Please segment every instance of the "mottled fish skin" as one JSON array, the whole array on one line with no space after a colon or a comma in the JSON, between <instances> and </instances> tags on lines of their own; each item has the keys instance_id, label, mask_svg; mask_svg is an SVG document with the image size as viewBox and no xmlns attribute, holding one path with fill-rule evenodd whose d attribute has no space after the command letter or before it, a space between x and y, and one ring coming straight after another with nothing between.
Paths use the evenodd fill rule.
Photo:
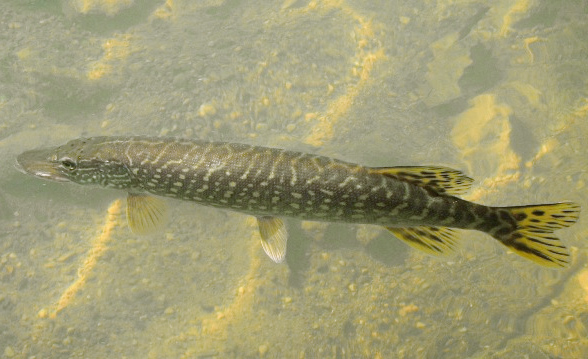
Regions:
<instances>
[{"instance_id":1,"label":"mottled fish skin","mask_svg":"<svg viewBox=\"0 0 588 359\"><path fill-rule=\"evenodd\" d=\"M136 136L132 137L98 137L74 140L54 149L28 151L19 156L17 160L24 171L46 179L98 185L126 190L130 193L145 193L191 201L206 205L230 209L264 218L283 216L318 221L375 224L384 226L411 245L416 244L422 249L443 252L444 248L436 243L452 245L452 231L438 231L445 227L479 230L488 233L522 255L544 264L562 266L567 264L567 250L550 234L555 229L568 226L577 220L580 207L573 203L512 207L490 207L466 201L451 194L456 193L446 182L455 176L457 185L469 186L471 179L454 170L437 167L425 168L414 175L410 167L373 168L322 156L280 149L233 143ZM286 232L280 230L283 224L276 222L261 233L277 233L285 237L280 245L285 248ZM538 238L532 228L543 231ZM425 238L426 248L419 238ZM406 231L399 229L405 227L413 228Z\"/></svg>"},{"instance_id":2,"label":"mottled fish skin","mask_svg":"<svg viewBox=\"0 0 588 359\"><path fill-rule=\"evenodd\" d=\"M64 158L76 161L77 174L69 180L82 184L97 184L112 188L147 192L157 195L187 200L255 215L269 215L295 217L309 220L375 224L392 226L438 225L463 228L474 228L478 225L495 228L500 219L497 215L492 224L478 219L489 215L487 208L452 196L442 195L412 184L370 172L367 167L330 158L306 153L234 143L143 137L97 137L73 141L58 149L54 157L64 162Z\"/></svg>"}]
</instances>

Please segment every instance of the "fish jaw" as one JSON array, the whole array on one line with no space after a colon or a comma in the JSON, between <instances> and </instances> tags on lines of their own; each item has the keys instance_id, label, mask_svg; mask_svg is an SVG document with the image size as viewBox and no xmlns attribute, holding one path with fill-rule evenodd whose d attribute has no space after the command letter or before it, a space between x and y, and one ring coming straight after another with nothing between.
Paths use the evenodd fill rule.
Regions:
<instances>
[{"instance_id":1,"label":"fish jaw","mask_svg":"<svg viewBox=\"0 0 588 359\"><path fill-rule=\"evenodd\" d=\"M30 150L32 151L27 151L17 156L17 161L16 168L23 173L32 175L46 180L50 180L56 182L70 182L70 179L62 172L62 168L55 155L48 150Z\"/></svg>"}]
</instances>

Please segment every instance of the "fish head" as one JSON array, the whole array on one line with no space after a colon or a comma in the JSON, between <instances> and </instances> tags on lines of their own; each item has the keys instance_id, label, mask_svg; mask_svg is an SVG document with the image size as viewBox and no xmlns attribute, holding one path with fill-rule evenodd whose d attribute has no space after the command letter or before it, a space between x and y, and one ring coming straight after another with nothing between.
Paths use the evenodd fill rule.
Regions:
<instances>
[{"instance_id":1,"label":"fish head","mask_svg":"<svg viewBox=\"0 0 588 359\"><path fill-rule=\"evenodd\" d=\"M71 141L61 146L27 151L17 156L17 167L20 171L40 178L57 182L74 182L80 184L93 184L115 188L126 188L130 187L132 180L129 170L116 154L116 149L108 149L100 142L100 138L83 138Z\"/></svg>"}]
</instances>

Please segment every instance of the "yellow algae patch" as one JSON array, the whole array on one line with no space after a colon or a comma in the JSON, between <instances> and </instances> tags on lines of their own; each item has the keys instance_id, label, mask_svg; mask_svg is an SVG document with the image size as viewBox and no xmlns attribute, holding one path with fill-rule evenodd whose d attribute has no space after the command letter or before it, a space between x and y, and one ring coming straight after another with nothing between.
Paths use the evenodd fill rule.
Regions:
<instances>
[{"instance_id":1,"label":"yellow algae patch","mask_svg":"<svg viewBox=\"0 0 588 359\"><path fill-rule=\"evenodd\" d=\"M259 243L261 239L259 233L256 218L252 217L247 219L247 222L251 228L252 242L256 244L250 247L250 256L251 260L249 268L246 275L241 279L242 284L237 291L237 295L234 301L227 307L216 312L212 318L203 319L202 329L204 334L218 335L223 334L229 322L234 319L246 308L250 307L255 290L259 285L261 281L257 276L261 264L260 249Z\"/></svg>"},{"instance_id":2,"label":"yellow algae patch","mask_svg":"<svg viewBox=\"0 0 588 359\"><path fill-rule=\"evenodd\" d=\"M520 17L520 15L525 13L529 10L530 2L529 0L517 0L508 10L502 19L502 24L501 29L499 35L505 37L510 30L511 25Z\"/></svg>"},{"instance_id":3,"label":"yellow algae patch","mask_svg":"<svg viewBox=\"0 0 588 359\"><path fill-rule=\"evenodd\" d=\"M551 138L547 138L544 142L540 147L538 152L537 153L531 160L526 162L525 165L527 168L531 168L533 165L535 163L548 153L552 152L559 144L558 140L552 137Z\"/></svg>"},{"instance_id":4,"label":"yellow algae patch","mask_svg":"<svg viewBox=\"0 0 588 359\"><path fill-rule=\"evenodd\" d=\"M566 114L560 117L555 121L551 125L550 130L556 133L560 133L570 129L573 124L581 123L587 119L588 119L588 97L581 100L582 102L577 108Z\"/></svg>"},{"instance_id":5,"label":"yellow algae patch","mask_svg":"<svg viewBox=\"0 0 588 359\"><path fill-rule=\"evenodd\" d=\"M429 106L435 106L444 103L461 95L461 90L458 81L463 74L465 68L470 65L472 61L469 55L469 49L461 45L457 42L459 35L457 32L448 35L430 45L434 59L427 65L428 71L426 76L428 84L421 90L425 99L425 103Z\"/></svg>"},{"instance_id":6,"label":"yellow algae patch","mask_svg":"<svg viewBox=\"0 0 588 359\"><path fill-rule=\"evenodd\" d=\"M104 52L104 56L99 60L90 65L90 68L87 74L88 79L95 80L102 78L103 76L111 73L113 69L112 62L126 59L131 52L130 45L131 35L127 34L117 34L114 38L108 39L102 45Z\"/></svg>"},{"instance_id":7,"label":"yellow algae patch","mask_svg":"<svg viewBox=\"0 0 588 359\"><path fill-rule=\"evenodd\" d=\"M30 58L33 52L29 47L27 47L18 51L16 54L19 59L22 60Z\"/></svg>"},{"instance_id":8,"label":"yellow algae patch","mask_svg":"<svg viewBox=\"0 0 588 359\"><path fill-rule=\"evenodd\" d=\"M530 62L532 65L534 61L534 54L529 46L533 43L537 42L544 41L544 40L536 36L534 36L529 38L524 39L524 46L529 56Z\"/></svg>"},{"instance_id":9,"label":"yellow algae patch","mask_svg":"<svg viewBox=\"0 0 588 359\"><path fill-rule=\"evenodd\" d=\"M489 169L495 172L494 176L485 180L482 187L489 188L516 180L521 176L519 171L521 159L510 147L510 138L511 126L509 118L512 111L509 106L496 103L495 95L490 94L482 94L471 101L472 106L458 117L451 134L453 143L461 153L463 161L467 163L469 169L469 173L475 176L475 169L480 167ZM483 193L483 189L478 189L469 197L473 200L478 199Z\"/></svg>"},{"instance_id":10,"label":"yellow algae patch","mask_svg":"<svg viewBox=\"0 0 588 359\"><path fill-rule=\"evenodd\" d=\"M507 86L511 87L517 91L520 94L526 98L529 104L543 112L548 111L548 106L543 103L542 100L543 93L538 89L530 84L518 81L509 82ZM544 140L539 149L533 158L525 163L526 168L530 168L539 160L549 153L554 151L559 145L559 141L553 137L549 137ZM588 106L587 105L585 110L588 110ZM580 113L575 113L581 115L581 107ZM572 119L568 124L572 122Z\"/></svg>"},{"instance_id":11,"label":"yellow algae patch","mask_svg":"<svg viewBox=\"0 0 588 359\"><path fill-rule=\"evenodd\" d=\"M386 58L383 50L381 49L373 53L368 53L363 56L360 68L356 73L360 80L355 86L349 86L346 93L342 95L329 104L325 114L317 117L318 122L313 127L310 134L305 140L306 143L316 146L321 146L326 140L330 140L334 135L334 131L333 126L349 109L352 105L356 97L358 96L368 80L371 72L376 61Z\"/></svg>"},{"instance_id":12,"label":"yellow algae patch","mask_svg":"<svg viewBox=\"0 0 588 359\"><path fill-rule=\"evenodd\" d=\"M584 299L588 304L588 270L584 269L577 276L580 286L584 292Z\"/></svg>"},{"instance_id":13,"label":"yellow algae patch","mask_svg":"<svg viewBox=\"0 0 588 359\"><path fill-rule=\"evenodd\" d=\"M287 0L282 7L282 11L289 11L290 15L304 16L311 11L324 12L330 11L334 9L338 9L358 23L354 33L354 37L357 44L357 50L354 56L354 61L355 66L351 68L352 73L357 79L356 83L347 86L347 91L329 104L324 114L318 115L309 135L306 137L305 142L314 146L320 146L326 141L330 140L334 135L333 125L351 108L355 99L360 93L368 80L376 62L386 58L384 50L377 45L369 49L369 44L373 44L375 39L374 27L372 21L367 20L344 2L339 0L328 0L319 2L313 1L309 2L307 6L299 9L289 9L292 3ZM331 88L328 92L332 92Z\"/></svg>"},{"instance_id":14,"label":"yellow algae patch","mask_svg":"<svg viewBox=\"0 0 588 359\"><path fill-rule=\"evenodd\" d=\"M193 357L197 354L210 350L214 351L214 344L214 340L209 339L225 340L227 337L227 329L247 313L250 312L257 288L262 284L263 280L260 274L260 269L262 258L259 232L257 222L254 217L247 218L247 224L251 229L251 244L249 251L250 264L246 274L242 278L235 294L235 298L230 304L223 308L217 308L214 313L204 316L201 320L201 329L191 328L188 331L168 339L170 341L185 340L189 337L202 337L208 339L203 341L199 341L197 347L189 349L183 354L183 357Z\"/></svg>"},{"instance_id":15,"label":"yellow algae patch","mask_svg":"<svg viewBox=\"0 0 588 359\"><path fill-rule=\"evenodd\" d=\"M312 239L316 241L320 241L324 239L325 232L329 224L325 222L303 221L301 223L301 227Z\"/></svg>"},{"instance_id":16,"label":"yellow algae patch","mask_svg":"<svg viewBox=\"0 0 588 359\"><path fill-rule=\"evenodd\" d=\"M374 239L382 233L383 229L382 227L378 226L365 225L361 225L357 227L356 238L362 245L366 246Z\"/></svg>"},{"instance_id":17,"label":"yellow algae patch","mask_svg":"<svg viewBox=\"0 0 588 359\"><path fill-rule=\"evenodd\" d=\"M579 118L584 118L588 117L588 98L584 98L583 101L584 103L579 108L574 111L572 115Z\"/></svg>"},{"instance_id":18,"label":"yellow algae patch","mask_svg":"<svg viewBox=\"0 0 588 359\"><path fill-rule=\"evenodd\" d=\"M526 98L528 102L532 105L536 107L543 105L540 100L541 100L542 92L538 89L530 84L518 81L508 82L507 86L511 87Z\"/></svg>"},{"instance_id":19,"label":"yellow algae patch","mask_svg":"<svg viewBox=\"0 0 588 359\"><path fill-rule=\"evenodd\" d=\"M200 117L208 117L216 114L217 111L215 103L203 103L199 108L199 109L197 113Z\"/></svg>"},{"instance_id":20,"label":"yellow algae patch","mask_svg":"<svg viewBox=\"0 0 588 359\"><path fill-rule=\"evenodd\" d=\"M103 13L110 16L116 15L119 11L129 7L133 4L134 0L72 0L71 2L73 6L78 12L82 14L95 13Z\"/></svg>"},{"instance_id":21,"label":"yellow algae patch","mask_svg":"<svg viewBox=\"0 0 588 359\"><path fill-rule=\"evenodd\" d=\"M89 70L87 75L88 79L92 80L96 80L101 78L105 75L111 72L112 72L112 66L104 63L102 62L97 62L91 66L91 69Z\"/></svg>"},{"instance_id":22,"label":"yellow algae patch","mask_svg":"<svg viewBox=\"0 0 588 359\"><path fill-rule=\"evenodd\" d=\"M95 266L98 260L107 249L106 244L111 238L112 233L115 227L120 225L120 216L122 201L120 200L115 200L111 205L108 210L105 223L103 227L101 235L94 240L91 250L78 271L78 279L63 293L58 302L55 311L49 315L53 318L55 318L58 312L67 307L77 292L82 288L86 281L88 276Z\"/></svg>"},{"instance_id":23,"label":"yellow algae patch","mask_svg":"<svg viewBox=\"0 0 588 359\"><path fill-rule=\"evenodd\" d=\"M419 311L419 307L413 304L408 304L410 305L404 305L398 310L398 314L403 317L410 313L418 312Z\"/></svg>"},{"instance_id":24,"label":"yellow algae patch","mask_svg":"<svg viewBox=\"0 0 588 359\"><path fill-rule=\"evenodd\" d=\"M159 7L153 12L152 17L153 18L164 19L168 19L172 18L176 10L176 8L175 4L173 0L166 0L165 4Z\"/></svg>"}]
</instances>

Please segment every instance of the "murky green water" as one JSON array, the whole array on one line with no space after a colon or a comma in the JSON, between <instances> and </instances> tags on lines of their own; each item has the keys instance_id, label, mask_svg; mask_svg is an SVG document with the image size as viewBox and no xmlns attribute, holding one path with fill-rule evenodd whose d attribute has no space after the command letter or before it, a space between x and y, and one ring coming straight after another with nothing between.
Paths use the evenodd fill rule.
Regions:
<instances>
[{"instance_id":1,"label":"murky green water","mask_svg":"<svg viewBox=\"0 0 588 359\"><path fill-rule=\"evenodd\" d=\"M171 222L164 233L139 238L130 232L116 200L125 194L102 189L47 183L14 170L15 155L34 147L59 144L80 136L132 134L167 135L242 142L308 151L374 166L438 164L463 170L478 181L468 199L495 206L574 200L585 206L588 122L587 6L584 2L514 1L450 1L428 2L364 1L232 1L32 0L3 2L0 6L0 168L0 355L9 358L577 358L588 356L588 281L585 220L557 234L572 251L572 266L563 270L547 270L508 252L499 243L477 232L464 232L461 248L451 257L435 258L413 251L377 227L288 222L291 235L286 264L276 265L263 254L253 224L243 215L171 201Z\"/></svg>"}]
</instances>

